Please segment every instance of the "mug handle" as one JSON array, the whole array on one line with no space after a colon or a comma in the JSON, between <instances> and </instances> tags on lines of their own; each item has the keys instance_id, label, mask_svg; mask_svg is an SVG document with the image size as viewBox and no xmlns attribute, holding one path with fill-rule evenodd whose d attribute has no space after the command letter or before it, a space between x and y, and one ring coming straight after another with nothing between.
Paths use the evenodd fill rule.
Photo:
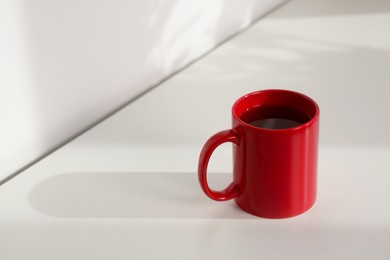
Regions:
<instances>
[{"instance_id":1,"label":"mug handle","mask_svg":"<svg viewBox=\"0 0 390 260\"><path fill-rule=\"evenodd\" d=\"M205 194L212 199L218 201L224 201L232 199L238 196L239 192L238 185L233 182L228 185L228 187L220 191L216 191L210 188L208 184L207 177L207 169L208 163L212 154L217 147L222 144L226 142L230 142L236 145L239 145L239 140L236 134L233 130L225 130L217 133L208 139L203 148L200 155L198 167L198 176L200 185Z\"/></svg>"}]
</instances>

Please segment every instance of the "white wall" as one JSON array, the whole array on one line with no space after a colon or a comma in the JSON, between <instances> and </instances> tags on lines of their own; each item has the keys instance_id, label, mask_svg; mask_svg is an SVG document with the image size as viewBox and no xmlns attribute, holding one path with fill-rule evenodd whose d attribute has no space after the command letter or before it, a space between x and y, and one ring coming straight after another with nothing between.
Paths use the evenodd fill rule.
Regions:
<instances>
[{"instance_id":1,"label":"white wall","mask_svg":"<svg viewBox=\"0 0 390 260\"><path fill-rule=\"evenodd\" d=\"M84 129L138 94L206 52L231 35L247 26L261 15L273 8L284 0L219 0L211 1L173 0L169 1L157 0L134 1L120 0L80 0L59 1L47 0L1 0L0 5L0 94L0 180L13 173Z\"/></svg>"}]
</instances>

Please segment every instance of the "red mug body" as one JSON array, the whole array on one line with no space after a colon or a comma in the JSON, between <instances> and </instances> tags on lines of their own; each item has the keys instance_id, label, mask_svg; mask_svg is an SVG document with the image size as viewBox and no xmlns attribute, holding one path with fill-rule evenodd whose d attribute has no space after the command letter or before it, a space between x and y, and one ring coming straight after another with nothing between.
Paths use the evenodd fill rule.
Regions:
<instances>
[{"instance_id":1,"label":"red mug body","mask_svg":"<svg viewBox=\"0 0 390 260\"><path fill-rule=\"evenodd\" d=\"M314 100L302 94L286 90L264 90L247 94L236 101L232 109L232 129L219 132L207 141L201 153L198 171L200 184L205 193L212 199L221 201L231 199L235 199L236 204L245 211L256 216L267 218L288 218L304 213L312 207L316 201L317 185L317 167L319 132L319 107ZM272 129L253 126L244 120L243 116L247 111L259 108L261 106L266 106L290 108L304 113L309 117L308 121L293 127L278 129ZM233 142L233 181L224 191L214 191L207 185L207 165L213 151L224 142Z\"/></svg>"}]
</instances>

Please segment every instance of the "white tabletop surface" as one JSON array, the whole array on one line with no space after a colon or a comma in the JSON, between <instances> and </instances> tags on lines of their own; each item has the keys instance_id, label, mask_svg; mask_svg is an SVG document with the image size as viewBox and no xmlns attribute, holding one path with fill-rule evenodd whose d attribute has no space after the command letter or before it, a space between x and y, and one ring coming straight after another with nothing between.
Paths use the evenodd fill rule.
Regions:
<instances>
[{"instance_id":1,"label":"white tabletop surface","mask_svg":"<svg viewBox=\"0 0 390 260\"><path fill-rule=\"evenodd\" d=\"M0 260L17 259L202 259L390 259L390 101L390 3L385 1L296 1L288 3L246 31L223 45L101 123L4 184L0 188ZM253 217L241 211L231 202L218 203L210 200L202 193L197 181L197 161L200 150L207 138L216 132L230 127L230 109L233 102L245 93L265 88L279 88L295 90L306 94L318 101L322 111L319 171L319 191L317 204L306 214L290 219L272 220ZM232 164L230 144L219 147L210 163L211 183L216 190L230 182Z\"/></svg>"}]
</instances>

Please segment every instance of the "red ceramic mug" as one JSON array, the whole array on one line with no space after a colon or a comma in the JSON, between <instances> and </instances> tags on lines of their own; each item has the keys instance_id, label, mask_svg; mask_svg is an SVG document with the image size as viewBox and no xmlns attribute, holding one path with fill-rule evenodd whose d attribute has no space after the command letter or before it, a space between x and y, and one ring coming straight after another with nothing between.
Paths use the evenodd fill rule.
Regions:
<instances>
[{"instance_id":1,"label":"red ceramic mug","mask_svg":"<svg viewBox=\"0 0 390 260\"><path fill-rule=\"evenodd\" d=\"M285 90L264 90L251 93L242 97L235 102L232 109L233 123L232 129L222 131L212 136L205 144L200 154L198 171L199 181L202 188L206 195L215 200L222 201L233 199L240 208L247 212L260 217L271 218L287 218L302 214L313 206L316 200L317 165L319 128L319 106L311 98L296 92ZM226 142L233 142L233 181L228 187L221 191L215 191L208 186L207 177L207 168L209 160L214 150L221 144Z\"/></svg>"}]
</instances>

